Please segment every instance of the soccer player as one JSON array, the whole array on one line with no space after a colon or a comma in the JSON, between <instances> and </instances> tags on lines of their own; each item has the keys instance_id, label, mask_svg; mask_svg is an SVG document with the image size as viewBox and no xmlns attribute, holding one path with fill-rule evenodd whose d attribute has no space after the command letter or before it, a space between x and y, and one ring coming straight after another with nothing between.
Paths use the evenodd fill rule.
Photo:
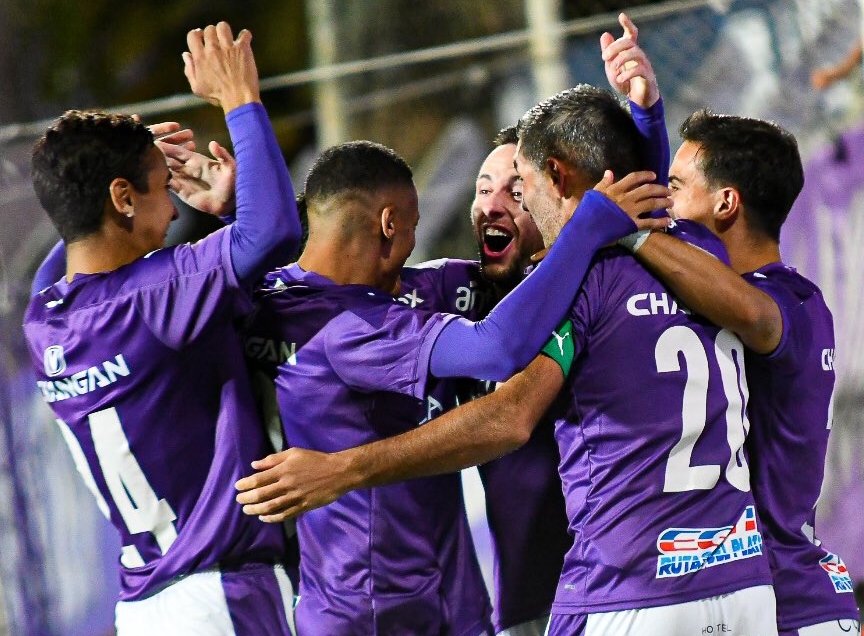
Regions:
<instances>
[{"instance_id":1,"label":"soccer player","mask_svg":"<svg viewBox=\"0 0 864 636\"><path fill-rule=\"evenodd\" d=\"M121 594L116 610L117 634L214 635L289 634L292 629L292 585L285 572L286 540L282 529L243 515L233 500L232 485L270 445L253 401L235 320L249 308L248 286L298 244L300 233L290 178L260 100L250 32L242 30L236 39L225 22L188 33L185 72L193 92L223 109L237 154L237 222L194 244L163 249L166 231L177 213L168 195L170 171L149 130L130 116L71 111L63 115L34 147L32 164L34 190L61 235L67 256L66 277L32 297L25 316L24 331L42 395L50 405L84 480L121 536L120 576Z\"/></svg>"},{"instance_id":2,"label":"soccer player","mask_svg":"<svg viewBox=\"0 0 864 636\"><path fill-rule=\"evenodd\" d=\"M556 396L556 436L561 454L561 474L573 544L562 571L549 628L549 634L686 634L721 631L732 636L776 634L773 593L744 455L746 398L742 344L734 335L681 308L669 291L619 247L599 252L570 311L570 321L545 350L561 364L543 355L495 392L452 411L415 430L341 453L328 454L294 448L255 465L266 470L237 483L246 511L273 521L338 499L351 489L452 470L484 461L523 443ZM586 118L578 89L564 92L531 109L520 121L516 164L523 181L523 200L548 244L555 240L574 202L608 166L638 162L637 149L621 142L629 116L600 122ZM576 126L593 135L571 135ZM709 248L710 237L698 237Z\"/></svg>"},{"instance_id":3,"label":"soccer player","mask_svg":"<svg viewBox=\"0 0 864 636\"><path fill-rule=\"evenodd\" d=\"M779 239L781 227L803 185L803 170L795 138L779 126L762 120L698 111L679 127L683 142L672 163L670 178L674 202L672 216L700 222L721 238L729 253L732 269L669 236L649 235L637 253L636 258L662 279L687 306L737 334L747 347L745 355L750 399L748 447L752 484L774 578L779 630L783 636L840 636L859 631L852 581L841 558L824 548L815 537L814 525L832 419L835 346L832 316L818 287L781 261Z\"/></svg>"},{"instance_id":4,"label":"soccer player","mask_svg":"<svg viewBox=\"0 0 864 636\"><path fill-rule=\"evenodd\" d=\"M623 228L613 221L622 216L615 208L602 225L593 224L597 208L618 207L597 190L585 195L543 263L484 319L476 323L399 302L401 270L414 245L414 228L420 218L411 170L395 152L372 142L350 142L327 149L315 162L304 185L310 237L298 262L273 273L256 296L258 307L254 323L248 327L247 351L254 362L274 378L280 413L289 445L332 452L415 428L425 417L426 405L418 402L434 394L438 378L465 377L504 380L534 357L571 303L593 252ZM402 633L423 634L481 634L488 629L488 601L470 541L456 474L354 492L298 519L301 577L300 601L295 612L299 631L306 634ZM655 174L643 171L600 186L639 215L666 205L667 188L651 183ZM587 111L596 99L627 120L630 145L637 144L634 122L608 92L585 89ZM640 222L654 228L665 222L651 219ZM622 175L630 164L612 164Z\"/></svg>"},{"instance_id":5,"label":"soccer player","mask_svg":"<svg viewBox=\"0 0 864 636\"><path fill-rule=\"evenodd\" d=\"M568 533L561 482L558 472L559 453L554 437L554 418L544 416L523 447L478 467L485 493L486 511L492 541L495 577L493 615L496 631L501 636L541 636L545 631L564 557L572 542ZM517 285L532 262L530 257L543 249L543 241L530 214L522 208L522 186L513 164L518 140L516 126L501 131L495 139L496 147L485 160L478 173L472 210L473 233L480 251L481 280L478 284L496 302ZM609 32L603 35L600 43L608 79L612 87L630 99L630 108L641 135L643 167L654 171L664 184L668 176L669 148L662 103L655 75L646 55L637 44L638 30L624 13L618 17L624 34L616 40ZM627 64L626 80L619 82L619 68ZM403 274L403 288L412 282ZM483 295L478 291L478 304Z\"/></svg>"}]
</instances>

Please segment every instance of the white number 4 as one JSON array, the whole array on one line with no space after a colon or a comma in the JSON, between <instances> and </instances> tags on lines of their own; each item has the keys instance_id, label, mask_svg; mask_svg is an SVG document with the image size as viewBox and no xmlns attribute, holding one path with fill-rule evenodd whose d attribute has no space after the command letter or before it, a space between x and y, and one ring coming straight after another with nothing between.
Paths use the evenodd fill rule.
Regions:
<instances>
[{"instance_id":1,"label":"white number 4","mask_svg":"<svg viewBox=\"0 0 864 636\"><path fill-rule=\"evenodd\" d=\"M152 533L162 553L166 552L178 537L174 523L176 515L166 500L158 498L129 447L129 443L115 408L110 408L89 414L88 420L96 454L104 477L112 498L130 534ZM97 500L97 504L105 516L110 519L109 509L96 486L94 479L79 443L63 420L56 420L70 449L78 471ZM139 567L145 564L135 545L123 546L121 562L125 567Z\"/></svg>"}]
</instances>

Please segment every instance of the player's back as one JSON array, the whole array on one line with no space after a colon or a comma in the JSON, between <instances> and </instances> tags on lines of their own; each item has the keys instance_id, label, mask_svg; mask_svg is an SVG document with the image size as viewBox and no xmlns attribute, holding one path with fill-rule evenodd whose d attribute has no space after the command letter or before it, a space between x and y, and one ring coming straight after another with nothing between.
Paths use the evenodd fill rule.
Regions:
<instances>
[{"instance_id":1,"label":"player's back","mask_svg":"<svg viewBox=\"0 0 864 636\"><path fill-rule=\"evenodd\" d=\"M110 273L76 276L72 283L60 282L35 296L28 307L24 328L42 394L53 409L77 465L100 506L121 534L121 600L136 600L159 590L177 577L210 567L277 562L285 555L281 528L244 515L233 499L233 481L249 473L249 462L268 454L269 447L254 405L233 320L249 303L223 264L224 231L196 244L160 250Z\"/></svg>"},{"instance_id":2,"label":"player's back","mask_svg":"<svg viewBox=\"0 0 864 636\"><path fill-rule=\"evenodd\" d=\"M428 358L435 336L449 319L422 308L421 297L401 302L375 288L363 285L338 285L294 265L271 274L258 296L259 313L249 329L252 363L275 378L279 407L288 444L331 453L410 430L438 411L425 399L435 384L428 372ZM327 506L305 513L298 520L302 597L295 612L301 633L336 635L381 633L442 634L481 633L488 624L489 604L464 512L459 474L452 474L350 492ZM283 354L253 355L267 350Z\"/></svg>"},{"instance_id":3,"label":"player's back","mask_svg":"<svg viewBox=\"0 0 864 636\"><path fill-rule=\"evenodd\" d=\"M769 294L780 307L784 328L782 341L770 356L747 353L747 367L753 398L750 404L751 432L747 443L751 459L752 482L774 576L778 610L778 627L783 631L840 618L857 619L858 613L852 593L852 580L840 557L828 551L814 541L816 506L824 475L824 465L832 419L835 345L832 316L818 288L791 268L778 262L744 276L749 282Z\"/></svg>"},{"instance_id":4,"label":"player's back","mask_svg":"<svg viewBox=\"0 0 864 636\"><path fill-rule=\"evenodd\" d=\"M771 582L756 519L743 447L747 426L744 417L747 396L743 347L736 336L684 311L669 291L621 249L601 251L587 276L572 312L576 359L557 406L562 410L556 428L568 517L575 543L567 555L553 610L557 613L589 613L681 603Z\"/></svg>"}]
</instances>

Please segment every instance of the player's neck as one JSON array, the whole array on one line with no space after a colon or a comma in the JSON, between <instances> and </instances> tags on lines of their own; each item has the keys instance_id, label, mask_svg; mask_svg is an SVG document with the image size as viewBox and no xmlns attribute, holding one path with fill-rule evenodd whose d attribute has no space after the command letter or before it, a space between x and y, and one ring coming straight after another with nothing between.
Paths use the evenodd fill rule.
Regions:
<instances>
[{"instance_id":1,"label":"player's neck","mask_svg":"<svg viewBox=\"0 0 864 636\"><path fill-rule=\"evenodd\" d=\"M89 274L109 272L117 269L136 260L144 255L138 247L127 241L117 241L115 237L107 237L100 232L66 245L67 257L66 279L70 282L76 274Z\"/></svg>"},{"instance_id":2,"label":"player's neck","mask_svg":"<svg viewBox=\"0 0 864 636\"><path fill-rule=\"evenodd\" d=\"M389 292L394 282L383 279L377 253L369 249L369 241L346 241L338 242L313 240L311 236L297 264L303 269L323 276L340 285L356 284L377 287Z\"/></svg>"},{"instance_id":3,"label":"player's neck","mask_svg":"<svg viewBox=\"0 0 864 636\"><path fill-rule=\"evenodd\" d=\"M732 269L739 274L743 274L755 271L771 263L780 262L781 258L780 254L779 243L766 237L759 237L748 233L736 240L728 240L724 237Z\"/></svg>"}]
</instances>

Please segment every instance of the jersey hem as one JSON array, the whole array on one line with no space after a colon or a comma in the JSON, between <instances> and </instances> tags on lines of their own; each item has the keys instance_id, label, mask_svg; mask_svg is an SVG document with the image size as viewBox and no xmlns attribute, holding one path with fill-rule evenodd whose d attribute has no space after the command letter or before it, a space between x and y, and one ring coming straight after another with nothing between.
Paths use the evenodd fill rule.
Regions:
<instances>
[{"instance_id":1,"label":"jersey hem","mask_svg":"<svg viewBox=\"0 0 864 636\"><path fill-rule=\"evenodd\" d=\"M649 598L642 597L605 603L585 603L561 601L555 601L552 606L552 614L585 614L646 608L691 602L763 585L773 585L770 577L759 576L748 579L738 580L714 587L687 593L672 593Z\"/></svg>"}]
</instances>

